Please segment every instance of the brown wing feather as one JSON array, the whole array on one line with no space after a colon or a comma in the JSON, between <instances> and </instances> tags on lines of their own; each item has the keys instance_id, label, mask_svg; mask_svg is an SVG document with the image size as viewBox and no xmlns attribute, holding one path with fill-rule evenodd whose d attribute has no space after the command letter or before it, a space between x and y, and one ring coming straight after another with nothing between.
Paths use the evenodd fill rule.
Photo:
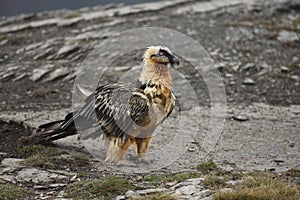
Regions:
<instances>
[{"instance_id":1,"label":"brown wing feather","mask_svg":"<svg viewBox=\"0 0 300 200\"><path fill-rule=\"evenodd\" d=\"M92 136L97 136L103 133L108 137L119 137L123 138L122 141L127 141L132 130L138 126L144 126L150 122L149 113L148 101L149 101L145 95L143 95L143 90L137 88L130 84L115 84L103 86L98 88L95 93L89 96L86 100L85 104L76 114L76 119L83 120L81 119L92 121L97 123L96 127L90 131L87 131L87 135L81 138L88 138ZM84 130L83 133L85 135Z\"/></svg>"}]
</instances>

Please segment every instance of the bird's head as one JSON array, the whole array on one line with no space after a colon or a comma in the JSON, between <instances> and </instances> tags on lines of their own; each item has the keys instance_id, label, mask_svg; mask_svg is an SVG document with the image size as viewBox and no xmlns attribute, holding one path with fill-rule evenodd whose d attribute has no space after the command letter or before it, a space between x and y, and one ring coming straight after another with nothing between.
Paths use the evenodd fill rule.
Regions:
<instances>
[{"instance_id":1,"label":"bird's head","mask_svg":"<svg viewBox=\"0 0 300 200\"><path fill-rule=\"evenodd\" d=\"M144 60L145 64L151 64L168 65L173 66L174 64L179 65L179 61L177 57L168 49L170 48L159 46L150 46L152 47L148 47L144 55Z\"/></svg>"},{"instance_id":2,"label":"bird's head","mask_svg":"<svg viewBox=\"0 0 300 200\"><path fill-rule=\"evenodd\" d=\"M159 85L163 85L166 87L171 87L172 83L171 76L169 68L173 66L174 66L174 64L178 65L179 61L177 57L168 49L170 48L159 46L150 46L152 47L148 47L144 55L144 67L140 77L140 81L143 83Z\"/></svg>"}]
</instances>

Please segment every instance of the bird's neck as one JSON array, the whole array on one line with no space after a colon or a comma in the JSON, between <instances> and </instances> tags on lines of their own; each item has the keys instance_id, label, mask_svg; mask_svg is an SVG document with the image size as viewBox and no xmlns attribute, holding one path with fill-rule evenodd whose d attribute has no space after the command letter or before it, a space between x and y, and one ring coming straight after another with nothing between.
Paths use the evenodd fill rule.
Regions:
<instances>
[{"instance_id":1,"label":"bird's neck","mask_svg":"<svg viewBox=\"0 0 300 200\"><path fill-rule=\"evenodd\" d=\"M141 74L139 79L143 84L150 85L154 85L162 87L171 88L172 84L171 74L170 73L169 66L165 65L166 64L152 63L145 63Z\"/></svg>"}]
</instances>

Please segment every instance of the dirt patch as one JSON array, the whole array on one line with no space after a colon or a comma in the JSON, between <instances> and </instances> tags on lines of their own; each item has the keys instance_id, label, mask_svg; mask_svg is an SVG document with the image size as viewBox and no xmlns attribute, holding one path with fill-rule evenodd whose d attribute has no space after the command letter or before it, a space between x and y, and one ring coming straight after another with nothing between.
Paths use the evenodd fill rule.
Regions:
<instances>
[{"instance_id":1,"label":"dirt patch","mask_svg":"<svg viewBox=\"0 0 300 200\"><path fill-rule=\"evenodd\" d=\"M29 136L30 134L29 130L26 129L21 125L14 122L8 122L0 121L0 162L3 158L7 157L11 157L20 158L18 139L24 136Z\"/></svg>"}]
</instances>

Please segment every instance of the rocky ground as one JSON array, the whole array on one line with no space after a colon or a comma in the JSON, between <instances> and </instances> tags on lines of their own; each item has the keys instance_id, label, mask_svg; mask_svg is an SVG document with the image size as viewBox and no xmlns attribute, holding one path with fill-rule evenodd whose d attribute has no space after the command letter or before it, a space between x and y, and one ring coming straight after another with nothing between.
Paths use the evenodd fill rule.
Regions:
<instances>
[{"instance_id":1,"label":"rocky ground","mask_svg":"<svg viewBox=\"0 0 300 200\"><path fill-rule=\"evenodd\" d=\"M204 1L189 1L177 0L131 6L113 5L70 11L62 10L0 18L0 119L0 157L2 161L0 171L0 181L2 191L18 190L22 196L5 197L9 199L29 197L38 199L75 197L73 188L77 185L84 189L95 182L88 182L84 185L80 185L82 180L91 181L100 181L104 188L106 179L95 179L106 177L110 181L109 176L121 174L124 187L111 191L114 195L105 197L123 199L151 193L170 193L186 199L211 199L213 194L221 186L227 190L240 183L244 174L248 174L255 170L268 172L277 177L283 176L299 185L300 149L299 125L300 113L300 2L289 0L280 0L256 1L252 0ZM188 103L177 106L175 111L160 129L161 133L154 140L150 153L163 147L171 136L184 143L177 150L180 155L166 166L140 174L125 173L92 158L77 136L60 140L52 147L35 146L30 148L20 147L19 138L29 136L38 125L64 116L71 108L74 81L79 72L79 66L94 47L105 39L117 36L123 31L142 27L162 27L172 29L186 34L201 44L213 59L225 83L227 108L223 131L215 138L210 152L204 152L204 139L208 133L211 116L211 101L206 84L192 69L188 62L183 61L177 70L182 73L193 89L198 100L196 108L190 107ZM112 63L101 79L102 84L116 81L133 66L139 66L143 50L128 53ZM188 126L179 136L173 134L179 120ZM180 98L189 94L180 89L180 84L174 79L175 94ZM199 165L213 159L217 166L203 171ZM218 179L213 181L222 183L207 186L206 182L211 176ZM100 150L88 143L90 152L95 153ZM96 198L96 196L80 196L84 198ZM99 55L99 60L108 55ZM25 187L31 192L23 191ZM167 153L164 159L171 155ZM210 170L213 174L206 173Z\"/></svg>"}]
</instances>

